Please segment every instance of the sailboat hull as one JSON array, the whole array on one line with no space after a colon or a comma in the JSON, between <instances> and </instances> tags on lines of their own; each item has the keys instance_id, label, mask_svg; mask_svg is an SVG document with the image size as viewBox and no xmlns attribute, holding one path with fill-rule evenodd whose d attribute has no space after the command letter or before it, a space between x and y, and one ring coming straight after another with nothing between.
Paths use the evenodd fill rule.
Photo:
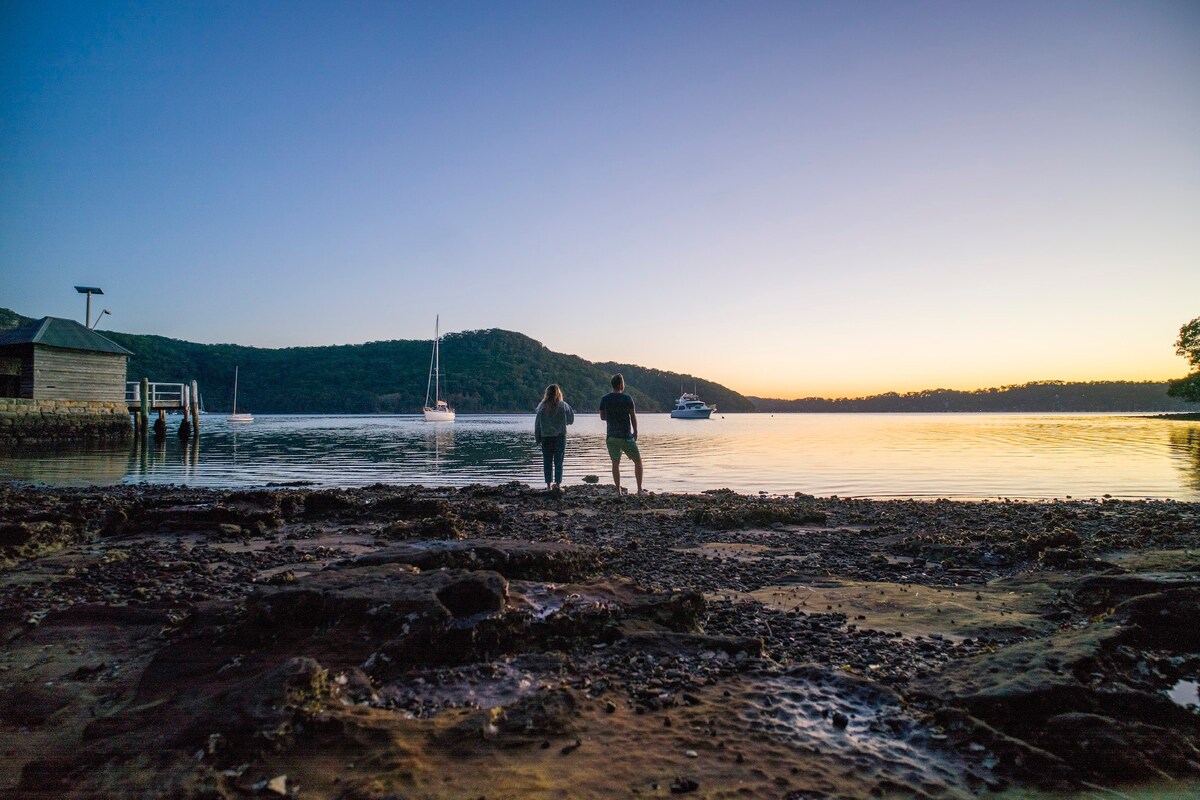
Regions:
<instances>
[{"instance_id":1,"label":"sailboat hull","mask_svg":"<svg viewBox=\"0 0 1200 800\"><path fill-rule=\"evenodd\" d=\"M424 413L425 421L434 422L453 422L455 419L455 412L452 410L441 410L425 408Z\"/></svg>"}]
</instances>

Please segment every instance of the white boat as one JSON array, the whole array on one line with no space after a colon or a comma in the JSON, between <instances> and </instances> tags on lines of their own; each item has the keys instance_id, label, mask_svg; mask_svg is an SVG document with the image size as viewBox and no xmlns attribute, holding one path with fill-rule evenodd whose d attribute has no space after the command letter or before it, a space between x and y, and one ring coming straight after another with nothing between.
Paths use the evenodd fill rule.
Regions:
<instances>
[{"instance_id":1,"label":"white boat","mask_svg":"<svg viewBox=\"0 0 1200 800\"><path fill-rule=\"evenodd\" d=\"M717 407L707 405L694 393L685 393L679 397L674 408L670 413L671 418L680 419L709 419Z\"/></svg>"},{"instance_id":2,"label":"white boat","mask_svg":"<svg viewBox=\"0 0 1200 800\"><path fill-rule=\"evenodd\" d=\"M237 413L236 409L238 374L238 368L235 364L235 377L233 393L232 412L227 418L230 423L240 424L253 423L253 416L248 413Z\"/></svg>"},{"instance_id":3,"label":"white boat","mask_svg":"<svg viewBox=\"0 0 1200 800\"><path fill-rule=\"evenodd\" d=\"M440 342L440 317L435 317L435 336L428 383L424 409L424 419L429 422L453 422L455 418L455 411L449 406L447 402L441 399L440 388L441 379L439 346ZM433 404L429 405L432 392Z\"/></svg>"}]
</instances>

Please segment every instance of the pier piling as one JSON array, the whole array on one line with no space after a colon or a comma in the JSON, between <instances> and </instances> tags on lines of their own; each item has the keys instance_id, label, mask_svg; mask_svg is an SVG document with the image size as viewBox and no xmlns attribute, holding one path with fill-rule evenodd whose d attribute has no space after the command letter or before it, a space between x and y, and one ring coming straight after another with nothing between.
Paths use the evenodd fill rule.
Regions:
<instances>
[{"instance_id":1,"label":"pier piling","mask_svg":"<svg viewBox=\"0 0 1200 800\"><path fill-rule=\"evenodd\" d=\"M153 428L157 437L165 434L167 428L166 415L179 410L183 417L178 432L179 439L185 440L199 433L199 394L197 381L193 380L189 383L151 382L146 377L138 381L129 381L126 385L126 405L133 418L134 430L145 436L151 427L149 421L150 414L158 412Z\"/></svg>"},{"instance_id":2,"label":"pier piling","mask_svg":"<svg viewBox=\"0 0 1200 800\"><path fill-rule=\"evenodd\" d=\"M181 409L182 419L177 432L177 435L180 440L185 441L190 437L189 410L189 386L185 383L182 387Z\"/></svg>"},{"instance_id":3,"label":"pier piling","mask_svg":"<svg viewBox=\"0 0 1200 800\"><path fill-rule=\"evenodd\" d=\"M149 414L149 383L148 378L142 378L140 386L140 402L139 425L139 431L143 436L148 432Z\"/></svg>"},{"instance_id":4,"label":"pier piling","mask_svg":"<svg viewBox=\"0 0 1200 800\"><path fill-rule=\"evenodd\" d=\"M191 416L194 435L198 438L200 430L199 405L199 394L197 380L191 382L190 402L191 408Z\"/></svg>"}]
</instances>

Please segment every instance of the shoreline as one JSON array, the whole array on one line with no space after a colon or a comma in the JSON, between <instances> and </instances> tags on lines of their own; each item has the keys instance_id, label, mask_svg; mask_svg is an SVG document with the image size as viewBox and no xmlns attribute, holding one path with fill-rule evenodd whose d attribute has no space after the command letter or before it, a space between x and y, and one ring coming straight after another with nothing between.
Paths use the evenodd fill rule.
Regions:
<instances>
[{"instance_id":1,"label":"shoreline","mask_svg":"<svg viewBox=\"0 0 1200 800\"><path fill-rule=\"evenodd\" d=\"M1168 788L1200 786L1200 714L1167 699L1169 690L1200 677L1200 504L1168 500L982 501L751 496L725 491L616 497L609 486L570 486L559 499L519 484L448 489L378 484L357 489L264 488L234 491L136 485L66 490L0 483L0 621L5 640L0 668L0 789L17 797L116 797L152 789L181 797L283 796L344 798L576 796L861 796L873 793L971 797L987 791L1125 787L1169 779Z\"/></svg>"}]
</instances>

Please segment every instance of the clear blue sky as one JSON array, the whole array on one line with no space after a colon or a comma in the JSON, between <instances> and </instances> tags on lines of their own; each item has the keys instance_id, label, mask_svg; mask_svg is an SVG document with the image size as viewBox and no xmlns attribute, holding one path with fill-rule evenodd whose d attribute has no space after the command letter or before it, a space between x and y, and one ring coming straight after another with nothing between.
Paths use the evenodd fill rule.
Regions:
<instances>
[{"instance_id":1,"label":"clear blue sky","mask_svg":"<svg viewBox=\"0 0 1200 800\"><path fill-rule=\"evenodd\" d=\"M1180 325L1200 314L1200 2L1187 2L373 3L234 2L58 3L0 2L0 304L27 315L83 316L75 283L102 286L106 329L269 347L431 337L435 312L446 331L498 327L525 332L557 351L700 374L747 393L788 396L995 385L1041 379L1166 378L1187 371L1171 344Z\"/></svg>"}]
</instances>

